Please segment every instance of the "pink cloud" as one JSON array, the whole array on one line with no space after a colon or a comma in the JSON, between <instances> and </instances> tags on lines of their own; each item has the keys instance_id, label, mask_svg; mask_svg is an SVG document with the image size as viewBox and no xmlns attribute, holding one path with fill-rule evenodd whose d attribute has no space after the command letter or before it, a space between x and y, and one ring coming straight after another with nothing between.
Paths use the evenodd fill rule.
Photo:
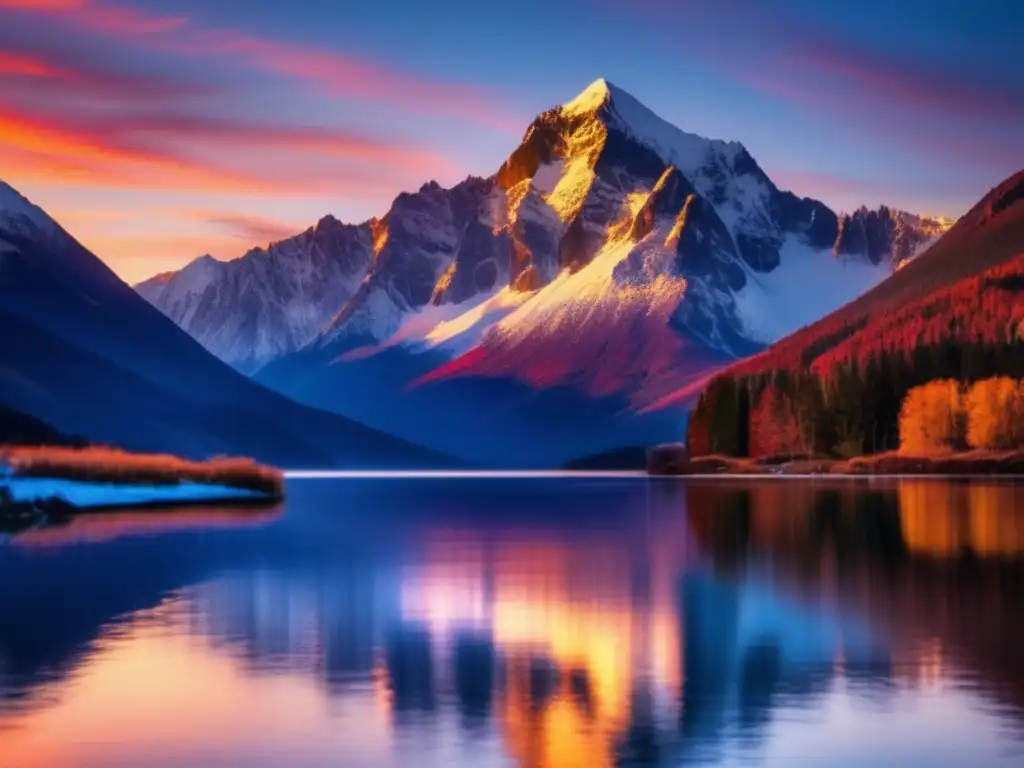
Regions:
<instances>
[{"instance_id":1,"label":"pink cloud","mask_svg":"<svg viewBox=\"0 0 1024 768\"><path fill-rule=\"evenodd\" d=\"M54 14L61 14L74 18L75 24L99 32L126 35L147 35L164 33L183 28L189 23L185 16L167 16L151 15L137 8L94 0L0 0L0 10Z\"/></svg>"},{"instance_id":2,"label":"pink cloud","mask_svg":"<svg viewBox=\"0 0 1024 768\"><path fill-rule=\"evenodd\" d=\"M804 35L797 45L788 49L787 54L794 69L808 68L813 71L842 81L845 85L860 89L861 95L906 108L931 110L949 113L966 112L979 118L987 116L1002 120L1024 118L1024 95L1000 90L988 84L971 81L953 72L936 70L928 71L919 63L900 56L865 50L833 40L828 41Z\"/></svg>"},{"instance_id":3,"label":"pink cloud","mask_svg":"<svg viewBox=\"0 0 1024 768\"><path fill-rule=\"evenodd\" d=\"M19 53L0 50L0 76L11 75L38 78L55 78L65 80L72 80L76 79L76 73L53 65L41 58Z\"/></svg>"},{"instance_id":4,"label":"pink cloud","mask_svg":"<svg viewBox=\"0 0 1024 768\"><path fill-rule=\"evenodd\" d=\"M272 147L319 154L349 160L412 169L428 175L449 173L454 169L448 159L428 151L402 145L387 139L339 129L273 124L263 124L197 115L163 112L140 115L121 115L112 119L80 123L84 128L100 134L121 137L130 145L137 145L153 138L196 140L205 144L222 143L234 146Z\"/></svg>"},{"instance_id":5,"label":"pink cloud","mask_svg":"<svg viewBox=\"0 0 1024 768\"><path fill-rule=\"evenodd\" d=\"M90 30L118 35L156 35L183 29L189 24L188 18L184 16L154 16L135 8L96 2L90 2L82 8L78 16L79 23Z\"/></svg>"},{"instance_id":6,"label":"pink cloud","mask_svg":"<svg viewBox=\"0 0 1024 768\"><path fill-rule=\"evenodd\" d=\"M854 44L774 4L756 0L717 0L713 3L685 3L678 0L637 0L631 11L639 10L647 15L649 21L671 30L684 40L686 49L707 59L738 82L765 93L816 108L827 106L863 116L870 107L888 110L923 111L945 116L967 115L980 121L1024 119L1024 93L1000 89L987 80L972 78L941 61L935 62ZM610 6L611 0L593 0Z\"/></svg>"},{"instance_id":7,"label":"pink cloud","mask_svg":"<svg viewBox=\"0 0 1024 768\"><path fill-rule=\"evenodd\" d=\"M169 98L208 95L218 91L214 85L183 82L174 78L152 73L138 74L115 72L99 68L68 50L44 52L15 50L8 47L0 49L0 78L3 82L5 95L10 99L29 94L38 97L42 92L53 91L64 97L102 97L120 102L155 103Z\"/></svg>"},{"instance_id":8,"label":"pink cloud","mask_svg":"<svg viewBox=\"0 0 1024 768\"><path fill-rule=\"evenodd\" d=\"M79 10L85 7L89 0L0 0L0 9L23 11L70 11Z\"/></svg>"},{"instance_id":9,"label":"pink cloud","mask_svg":"<svg viewBox=\"0 0 1024 768\"><path fill-rule=\"evenodd\" d=\"M375 62L334 51L328 51L305 45L299 46L243 34L238 31L201 31L190 38L171 42L172 49L189 54L223 56L238 59L252 67L302 80L321 88L334 95L391 103L404 108L414 108L418 111L457 115L499 130L522 129L520 121L509 118L479 89L468 86L395 71Z\"/></svg>"},{"instance_id":10,"label":"pink cloud","mask_svg":"<svg viewBox=\"0 0 1024 768\"><path fill-rule=\"evenodd\" d=\"M345 156L358 159L361 145L352 137L333 137L326 133L316 134L315 153L300 154L310 148L310 137L301 129L276 128L246 133L231 133L232 126L212 123L205 128L218 134L218 139L229 146L243 141L262 146L273 146L280 150L258 162L221 151L213 161L190 151L170 133L163 136L147 136L134 133L132 125L94 124L58 116L34 114L0 102L0 157L5 176L27 178L38 182L132 189L214 191L228 193L283 195L321 193L358 195L379 194L394 184L395 174L404 169L401 160L391 164L389 173L377 165L360 169L326 162L322 155L325 146ZM368 143L368 151L379 153L387 151L383 145ZM424 162L430 164L430 155L424 155Z\"/></svg>"},{"instance_id":11,"label":"pink cloud","mask_svg":"<svg viewBox=\"0 0 1024 768\"><path fill-rule=\"evenodd\" d=\"M458 116L499 131L518 133L524 128L521 120L504 112L501 106L481 89L467 85L399 71L369 59L307 45L297 45L247 34L238 30L201 28L187 17L154 15L133 6L88 0L37 0L0 0L0 8L51 13L86 31L117 37L153 50L199 58L220 57L240 62L245 66L301 81L334 95L379 102L422 113Z\"/></svg>"}]
</instances>

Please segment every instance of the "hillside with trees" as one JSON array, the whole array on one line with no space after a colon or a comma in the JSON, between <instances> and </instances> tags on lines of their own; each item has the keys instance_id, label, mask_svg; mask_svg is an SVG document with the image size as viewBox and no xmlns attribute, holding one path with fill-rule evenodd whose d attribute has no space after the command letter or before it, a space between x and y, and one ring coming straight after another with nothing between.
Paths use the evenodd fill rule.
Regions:
<instances>
[{"instance_id":1,"label":"hillside with trees","mask_svg":"<svg viewBox=\"0 0 1024 768\"><path fill-rule=\"evenodd\" d=\"M911 391L930 382L947 382L946 401L952 401L952 386L958 398L998 398L1008 385L1004 381L1024 379L1024 170L991 191L932 248L864 296L818 322L786 338L764 352L731 367L710 381L691 415L687 433L691 455L721 454L734 456L817 455L853 456L898 449L901 445L901 414ZM961 385L999 378L1003 383L974 393ZM937 383L927 391L934 395L942 385Z\"/></svg>"}]
</instances>

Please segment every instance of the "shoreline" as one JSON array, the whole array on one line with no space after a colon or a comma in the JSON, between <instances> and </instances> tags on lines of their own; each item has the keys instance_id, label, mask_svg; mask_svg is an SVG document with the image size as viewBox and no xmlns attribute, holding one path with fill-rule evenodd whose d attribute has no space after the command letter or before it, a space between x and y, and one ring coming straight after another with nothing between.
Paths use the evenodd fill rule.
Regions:
<instances>
[{"instance_id":1,"label":"shoreline","mask_svg":"<svg viewBox=\"0 0 1024 768\"><path fill-rule=\"evenodd\" d=\"M29 447L0 445L0 531L9 532L56 524L76 516L104 512L180 509L215 506L261 508L278 503L284 499L284 478L282 472L246 459L219 458L201 462L190 461L169 455L141 454L103 447L70 448L54 446Z\"/></svg>"},{"instance_id":2,"label":"shoreline","mask_svg":"<svg viewBox=\"0 0 1024 768\"><path fill-rule=\"evenodd\" d=\"M438 470L409 471L367 470L311 470L288 470L284 476L290 480L426 480L594 479L675 479L756 480L859 479L876 480L881 478L904 479L939 479L948 480L957 478L977 480L988 479L1024 480L1024 472L1013 474L977 473L973 474L907 473L836 473L724 472L650 473L643 469L603 470L465 470L452 471Z\"/></svg>"},{"instance_id":3,"label":"shoreline","mask_svg":"<svg viewBox=\"0 0 1024 768\"><path fill-rule=\"evenodd\" d=\"M881 476L922 477L1024 477L1024 450L970 451L929 455L891 452L854 457L849 459L797 457L742 458L718 455L689 458L685 454L664 452L664 457L653 453L647 469L655 475L696 476L823 477L877 477Z\"/></svg>"}]
</instances>

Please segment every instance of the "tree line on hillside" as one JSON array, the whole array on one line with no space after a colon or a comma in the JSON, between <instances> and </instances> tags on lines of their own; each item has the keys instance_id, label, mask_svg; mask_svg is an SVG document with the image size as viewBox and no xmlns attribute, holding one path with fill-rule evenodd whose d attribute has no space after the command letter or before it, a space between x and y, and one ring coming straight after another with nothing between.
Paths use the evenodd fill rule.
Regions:
<instances>
[{"instance_id":1,"label":"tree line on hillside","mask_svg":"<svg viewBox=\"0 0 1024 768\"><path fill-rule=\"evenodd\" d=\"M836 455L846 457L899 449L901 414L909 393L917 387L936 381L952 381L956 387L997 377L1024 378L1024 253L1010 263L959 283L869 322L863 317L843 327L824 326L816 336L805 334L800 349L784 345L781 354L768 353L712 380L690 415L687 441L691 456L721 454L731 456Z\"/></svg>"}]
</instances>

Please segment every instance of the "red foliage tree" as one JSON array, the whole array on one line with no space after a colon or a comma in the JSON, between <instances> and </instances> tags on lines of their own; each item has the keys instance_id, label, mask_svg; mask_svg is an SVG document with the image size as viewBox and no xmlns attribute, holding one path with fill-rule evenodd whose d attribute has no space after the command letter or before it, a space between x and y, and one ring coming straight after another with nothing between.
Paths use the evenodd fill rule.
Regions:
<instances>
[{"instance_id":1,"label":"red foliage tree","mask_svg":"<svg viewBox=\"0 0 1024 768\"><path fill-rule=\"evenodd\" d=\"M768 385L757 399L750 417L750 439L749 454L755 457L802 454L807 452L798 414L792 398L773 385Z\"/></svg>"}]
</instances>

